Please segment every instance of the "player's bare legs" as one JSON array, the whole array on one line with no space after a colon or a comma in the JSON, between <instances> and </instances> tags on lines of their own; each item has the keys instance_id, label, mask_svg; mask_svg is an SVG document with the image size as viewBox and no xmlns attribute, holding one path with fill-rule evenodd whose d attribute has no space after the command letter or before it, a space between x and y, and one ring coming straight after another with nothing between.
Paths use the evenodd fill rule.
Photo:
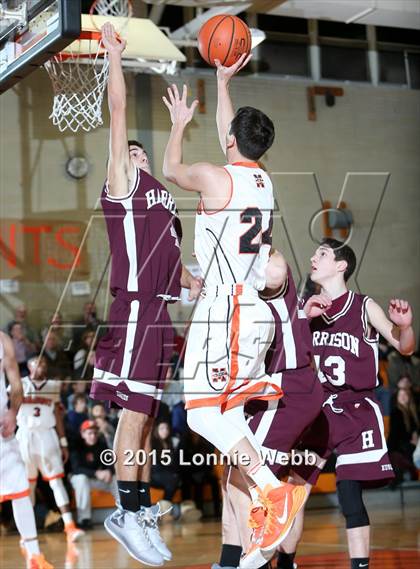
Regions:
<instances>
[{"instance_id":1,"label":"player's bare legs","mask_svg":"<svg viewBox=\"0 0 420 569\"><path fill-rule=\"evenodd\" d=\"M240 559L243 549L249 545L251 535L251 531L247 523L247 515L251 501L247 486L244 482L242 476L236 468L226 466L223 471L222 486L222 498L223 502L222 517L222 547L220 560L220 564L213 564L212 569L229 568L235 568L239 565ZM235 476L240 477L244 488L235 487L232 480ZM237 513L241 515L237 519Z\"/></svg>"},{"instance_id":2,"label":"player's bare legs","mask_svg":"<svg viewBox=\"0 0 420 569\"><path fill-rule=\"evenodd\" d=\"M153 427L154 423L154 418L148 417L142 431L141 444L141 448L145 451L145 456L150 457L150 453L152 449L152 444L151 440ZM152 466L150 458L144 464L139 466L138 475L138 480L143 483L150 484L151 476L151 466Z\"/></svg>"},{"instance_id":3,"label":"player's bare legs","mask_svg":"<svg viewBox=\"0 0 420 569\"><path fill-rule=\"evenodd\" d=\"M138 468L135 460L129 462L127 453L131 451L135 453L141 448L141 444L144 428L150 417L142 413L138 413L124 408L119 419L119 420L114 442L114 450L117 458L115 468L118 481L124 481L137 483L139 466ZM131 492L130 489L125 493L129 496L126 501L132 500L138 502L137 496L137 492Z\"/></svg>"},{"instance_id":4,"label":"player's bare legs","mask_svg":"<svg viewBox=\"0 0 420 569\"><path fill-rule=\"evenodd\" d=\"M368 558L370 553L370 526L365 526L363 527L359 527L346 530L350 559L358 558Z\"/></svg>"}]
</instances>

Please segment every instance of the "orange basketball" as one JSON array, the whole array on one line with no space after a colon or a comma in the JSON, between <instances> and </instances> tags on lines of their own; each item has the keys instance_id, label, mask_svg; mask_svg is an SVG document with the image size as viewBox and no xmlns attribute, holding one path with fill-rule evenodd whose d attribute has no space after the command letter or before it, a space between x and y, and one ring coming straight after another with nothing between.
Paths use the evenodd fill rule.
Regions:
<instances>
[{"instance_id":1,"label":"orange basketball","mask_svg":"<svg viewBox=\"0 0 420 569\"><path fill-rule=\"evenodd\" d=\"M206 62L215 67L214 59L220 60L221 64L225 66L230 66L234 64L244 52L249 54L251 49L251 32L247 25L238 17L229 15L217 15L208 20L201 28L198 35L198 48L201 55Z\"/></svg>"}]
</instances>

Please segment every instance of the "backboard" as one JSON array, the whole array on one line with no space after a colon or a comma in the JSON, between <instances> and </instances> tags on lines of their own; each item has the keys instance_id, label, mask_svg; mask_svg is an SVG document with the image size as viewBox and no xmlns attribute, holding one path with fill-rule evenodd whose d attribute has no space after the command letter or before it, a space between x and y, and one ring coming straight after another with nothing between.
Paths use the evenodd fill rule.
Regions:
<instances>
[{"instance_id":1,"label":"backboard","mask_svg":"<svg viewBox=\"0 0 420 569\"><path fill-rule=\"evenodd\" d=\"M47 61L55 54L61 51L81 34L81 0L0 0L0 93L5 91Z\"/></svg>"},{"instance_id":2,"label":"backboard","mask_svg":"<svg viewBox=\"0 0 420 569\"><path fill-rule=\"evenodd\" d=\"M186 62L186 57L160 29L149 19L145 18L129 18L82 14L82 27L83 31L99 31L104 23L110 21L120 36L128 42L122 56L124 67L141 67L141 61L145 62L149 67L164 62ZM81 42L75 42L63 50L64 53L78 51L82 53L88 53L88 46L86 41L82 40Z\"/></svg>"}]
</instances>

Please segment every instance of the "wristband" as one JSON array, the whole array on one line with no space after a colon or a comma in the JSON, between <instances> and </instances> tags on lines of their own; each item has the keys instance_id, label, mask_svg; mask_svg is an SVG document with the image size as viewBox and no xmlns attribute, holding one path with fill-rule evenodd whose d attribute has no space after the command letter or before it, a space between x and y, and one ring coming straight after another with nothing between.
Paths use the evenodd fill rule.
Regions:
<instances>
[{"instance_id":1,"label":"wristband","mask_svg":"<svg viewBox=\"0 0 420 569\"><path fill-rule=\"evenodd\" d=\"M66 437L64 436L60 438L59 443L60 441L60 446L64 448L67 448L68 446L68 442Z\"/></svg>"}]
</instances>

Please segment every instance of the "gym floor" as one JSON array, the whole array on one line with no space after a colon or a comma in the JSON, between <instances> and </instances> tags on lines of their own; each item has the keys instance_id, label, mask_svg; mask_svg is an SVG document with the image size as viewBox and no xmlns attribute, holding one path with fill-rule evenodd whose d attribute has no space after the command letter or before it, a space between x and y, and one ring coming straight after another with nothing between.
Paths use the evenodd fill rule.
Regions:
<instances>
[{"instance_id":1,"label":"gym floor","mask_svg":"<svg viewBox=\"0 0 420 569\"><path fill-rule=\"evenodd\" d=\"M372 525L372 558L371 569L418 569L420 565L420 510L417 504L407 499L404 509L395 506L379 505L368 508ZM140 567L99 525L79 542L74 550L66 550L64 534L41 534L40 539L41 547L48 560L58 569L132 569ZM296 559L299 569L317 568L348 569L345 529L342 518L337 509L308 510L307 514L303 539ZM192 524L163 524L162 533L173 553L173 560L164 566L180 569L209 569L212 563L217 560L220 547L220 522L206 521ZM20 554L17 534L1 538L1 568L6 569L17 569L24 566L24 561Z\"/></svg>"}]
</instances>

